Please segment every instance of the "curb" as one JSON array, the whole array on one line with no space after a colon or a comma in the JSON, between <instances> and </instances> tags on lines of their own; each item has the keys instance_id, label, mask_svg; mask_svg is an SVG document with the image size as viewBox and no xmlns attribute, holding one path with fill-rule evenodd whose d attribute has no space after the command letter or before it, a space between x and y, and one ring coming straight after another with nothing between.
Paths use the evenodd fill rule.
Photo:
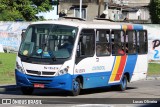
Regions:
<instances>
[{"instance_id":1,"label":"curb","mask_svg":"<svg viewBox=\"0 0 160 107\"><path fill-rule=\"evenodd\" d=\"M0 93L2 93L10 91L17 91L21 88L16 86L17 85L1 85L0 88Z\"/></svg>"},{"instance_id":2,"label":"curb","mask_svg":"<svg viewBox=\"0 0 160 107\"><path fill-rule=\"evenodd\" d=\"M160 76L149 76L145 79L148 80L160 80Z\"/></svg>"},{"instance_id":3,"label":"curb","mask_svg":"<svg viewBox=\"0 0 160 107\"><path fill-rule=\"evenodd\" d=\"M0 93L2 93L12 91L19 91L20 89L21 88L15 85L0 85ZM144 80L160 80L160 76L149 76Z\"/></svg>"}]
</instances>

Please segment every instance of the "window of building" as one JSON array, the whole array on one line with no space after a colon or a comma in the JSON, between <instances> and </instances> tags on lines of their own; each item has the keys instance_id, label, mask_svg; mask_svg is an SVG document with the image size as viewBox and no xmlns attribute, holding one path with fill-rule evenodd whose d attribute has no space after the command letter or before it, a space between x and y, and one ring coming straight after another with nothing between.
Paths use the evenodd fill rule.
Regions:
<instances>
[{"instance_id":1,"label":"window of building","mask_svg":"<svg viewBox=\"0 0 160 107\"><path fill-rule=\"evenodd\" d=\"M141 54L146 54L148 51L148 44L147 31L145 30L140 30L142 31L137 31L137 41L138 53Z\"/></svg>"},{"instance_id":2,"label":"window of building","mask_svg":"<svg viewBox=\"0 0 160 107\"><path fill-rule=\"evenodd\" d=\"M93 56L95 52L95 33L94 29L83 29L81 32L80 39L78 45L78 47L77 50L78 48L77 52L78 56Z\"/></svg>"},{"instance_id":3,"label":"window of building","mask_svg":"<svg viewBox=\"0 0 160 107\"><path fill-rule=\"evenodd\" d=\"M126 33L126 45L125 49L126 53L131 54L133 54L137 52L136 49L137 51L136 45L137 43L136 38L137 40L136 35L136 31L132 30L127 30Z\"/></svg>"},{"instance_id":4,"label":"window of building","mask_svg":"<svg viewBox=\"0 0 160 107\"><path fill-rule=\"evenodd\" d=\"M112 30L111 34L112 46L112 54L115 55L124 55L125 53L124 49L125 43L124 41L125 39L124 31L122 30Z\"/></svg>"},{"instance_id":5,"label":"window of building","mask_svg":"<svg viewBox=\"0 0 160 107\"><path fill-rule=\"evenodd\" d=\"M97 30L96 35L96 55L99 56L103 56L110 55L111 50L110 45L111 47L110 42L110 30Z\"/></svg>"}]
</instances>

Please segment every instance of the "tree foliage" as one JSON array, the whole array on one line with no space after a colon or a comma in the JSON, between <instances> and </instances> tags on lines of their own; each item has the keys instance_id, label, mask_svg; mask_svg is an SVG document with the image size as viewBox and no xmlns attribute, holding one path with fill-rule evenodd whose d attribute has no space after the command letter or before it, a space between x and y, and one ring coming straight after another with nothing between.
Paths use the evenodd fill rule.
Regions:
<instances>
[{"instance_id":1,"label":"tree foliage","mask_svg":"<svg viewBox=\"0 0 160 107\"><path fill-rule=\"evenodd\" d=\"M152 23L156 24L160 24L160 0L151 0L149 7L149 9L151 17Z\"/></svg>"},{"instance_id":2,"label":"tree foliage","mask_svg":"<svg viewBox=\"0 0 160 107\"><path fill-rule=\"evenodd\" d=\"M35 15L39 12L43 12L48 11L52 9L52 6L50 2L52 0L0 0L0 21L13 21L21 19L20 20L32 21L40 19Z\"/></svg>"}]
</instances>

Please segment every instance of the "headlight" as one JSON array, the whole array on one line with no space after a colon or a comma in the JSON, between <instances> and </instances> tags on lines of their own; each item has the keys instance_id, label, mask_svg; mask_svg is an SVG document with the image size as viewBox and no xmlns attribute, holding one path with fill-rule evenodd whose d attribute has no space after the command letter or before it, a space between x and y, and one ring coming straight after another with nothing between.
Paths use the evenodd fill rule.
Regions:
<instances>
[{"instance_id":1,"label":"headlight","mask_svg":"<svg viewBox=\"0 0 160 107\"><path fill-rule=\"evenodd\" d=\"M63 69L58 72L57 76L63 75L68 73L68 71L69 67L67 65L67 67Z\"/></svg>"},{"instance_id":2,"label":"headlight","mask_svg":"<svg viewBox=\"0 0 160 107\"><path fill-rule=\"evenodd\" d=\"M25 72L22 66L19 65L17 61L16 63L16 69L20 72L25 73Z\"/></svg>"}]
</instances>

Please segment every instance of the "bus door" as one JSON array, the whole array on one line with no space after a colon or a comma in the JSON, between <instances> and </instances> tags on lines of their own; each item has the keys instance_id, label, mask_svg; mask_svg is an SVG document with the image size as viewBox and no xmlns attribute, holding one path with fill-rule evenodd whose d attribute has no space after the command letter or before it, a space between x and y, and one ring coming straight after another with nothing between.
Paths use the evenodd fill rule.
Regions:
<instances>
[{"instance_id":1,"label":"bus door","mask_svg":"<svg viewBox=\"0 0 160 107\"><path fill-rule=\"evenodd\" d=\"M95 64L96 60L94 57L95 53L95 30L93 29L82 29L80 34L79 41L77 47L77 52L76 56L75 65L74 74L75 78L79 76L80 76L84 79L80 81L84 82L83 83L83 88L89 88L93 86L92 82L93 82L94 73L92 69Z\"/></svg>"}]
</instances>

